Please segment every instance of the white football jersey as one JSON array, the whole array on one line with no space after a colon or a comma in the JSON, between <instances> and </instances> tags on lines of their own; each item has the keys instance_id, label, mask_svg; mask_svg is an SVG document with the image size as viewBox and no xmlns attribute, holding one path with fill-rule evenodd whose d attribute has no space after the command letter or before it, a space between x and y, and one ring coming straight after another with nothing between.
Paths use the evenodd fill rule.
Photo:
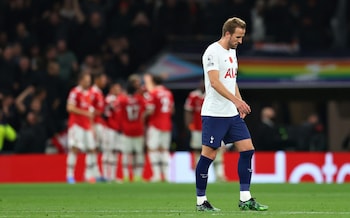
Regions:
<instances>
[{"instance_id":1,"label":"white football jersey","mask_svg":"<svg viewBox=\"0 0 350 218\"><path fill-rule=\"evenodd\" d=\"M211 85L209 79L208 72L212 70L219 70L219 78L223 85L231 92L235 95L236 81L237 72L238 66L236 54L236 50L232 49L227 50L221 46L218 42L214 42L207 48L202 57L202 61L204 73L205 90L206 94L202 108L201 113L202 116L225 117L230 117L238 115L238 111L234 103L229 100L218 93Z\"/></svg>"}]
</instances>

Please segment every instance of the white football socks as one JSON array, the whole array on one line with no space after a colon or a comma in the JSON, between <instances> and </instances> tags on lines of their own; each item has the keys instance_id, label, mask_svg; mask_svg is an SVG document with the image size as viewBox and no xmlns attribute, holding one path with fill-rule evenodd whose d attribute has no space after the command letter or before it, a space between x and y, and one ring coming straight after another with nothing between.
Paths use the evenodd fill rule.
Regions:
<instances>
[{"instance_id":1,"label":"white football socks","mask_svg":"<svg viewBox=\"0 0 350 218\"><path fill-rule=\"evenodd\" d=\"M240 191L240 200L244 202L245 201L247 201L251 199L252 198L251 195L250 191Z\"/></svg>"},{"instance_id":2,"label":"white football socks","mask_svg":"<svg viewBox=\"0 0 350 218\"><path fill-rule=\"evenodd\" d=\"M204 201L208 200L207 199L207 197L205 196L197 196L197 205L200 205L204 203Z\"/></svg>"}]
</instances>

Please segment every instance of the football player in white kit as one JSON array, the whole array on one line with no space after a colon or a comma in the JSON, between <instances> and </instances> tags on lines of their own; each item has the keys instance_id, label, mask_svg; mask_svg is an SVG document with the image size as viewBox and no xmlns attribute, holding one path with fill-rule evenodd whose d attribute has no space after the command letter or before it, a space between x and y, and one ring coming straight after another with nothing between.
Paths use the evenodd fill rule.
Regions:
<instances>
[{"instance_id":1,"label":"football player in white kit","mask_svg":"<svg viewBox=\"0 0 350 218\"><path fill-rule=\"evenodd\" d=\"M196 177L197 211L219 211L220 209L213 207L206 198L206 191L208 176L208 169L215 158L223 140L225 144L233 143L240 155L238 162L238 173L240 185L240 198L238 206L241 210L250 210L263 211L268 209L268 207L257 202L252 197L250 193L250 187L252 171L251 166L251 160L254 153L254 148L249 131L243 119L251 112L250 106L246 102L242 100L238 86L236 82L238 65L236 54L236 47L241 44L246 30L246 23L239 18L235 17L229 19L223 24L221 39L208 46L203 55L202 60L204 72L205 92L206 93L201 112L202 120L202 152L196 168Z\"/></svg>"}]
</instances>

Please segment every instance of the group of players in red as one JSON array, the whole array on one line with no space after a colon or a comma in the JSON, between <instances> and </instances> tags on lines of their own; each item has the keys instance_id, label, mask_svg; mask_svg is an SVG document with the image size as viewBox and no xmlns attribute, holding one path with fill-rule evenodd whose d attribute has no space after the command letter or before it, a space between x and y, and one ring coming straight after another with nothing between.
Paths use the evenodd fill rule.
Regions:
<instances>
[{"instance_id":1,"label":"group of players in red","mask_svg":"<svg viewBox=\"0 0 350 218\"><path fill-rule=\"evenodd\" d=\"M75 184L75 169L78 152L85 152L85 180L92 183L98 181L119 181L116 177L116 171L118 152L121 152L124 180L130 180L129 164L132 164L132 180L142 180L145 156L145 147L151 164L153 174L151 182L168 181L168 165L170 154L172 123L172 115L174 111L174 99L171 91L162 85L162 78L158 76L147 74L142 77L138 75L131 75L125 85L118 83L109 84L108 94L104 95L103 91L106 87L108 82L106 75L102 73L92 73L84 70L79 76L77 85L70 90L67 102L67 110L69 114L68 125L68 136L67 175L67 183ZM98 165L98 152L102 152L102 171Z\"/></svg>"}]
</instances>

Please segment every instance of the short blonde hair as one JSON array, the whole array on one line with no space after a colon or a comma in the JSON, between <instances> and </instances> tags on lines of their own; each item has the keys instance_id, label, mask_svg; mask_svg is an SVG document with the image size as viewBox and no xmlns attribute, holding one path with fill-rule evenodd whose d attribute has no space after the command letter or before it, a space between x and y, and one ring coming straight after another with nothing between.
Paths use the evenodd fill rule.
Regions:
<instances>
[{"instance_id":1,"label":"short blonde hair","mask_svg":"<svg viewBox=\"0 0 350 218\"><path fill-rule=\"evenodd\" d=\"M241 19L237 17L234 17L227 19L225 23L223 24L222 31L222 35L225 35L226 32L230 32L228 33L232 34L234 33L236 28L239 28L246 29L246 22Z\"/></svg>"}]
</instances>

